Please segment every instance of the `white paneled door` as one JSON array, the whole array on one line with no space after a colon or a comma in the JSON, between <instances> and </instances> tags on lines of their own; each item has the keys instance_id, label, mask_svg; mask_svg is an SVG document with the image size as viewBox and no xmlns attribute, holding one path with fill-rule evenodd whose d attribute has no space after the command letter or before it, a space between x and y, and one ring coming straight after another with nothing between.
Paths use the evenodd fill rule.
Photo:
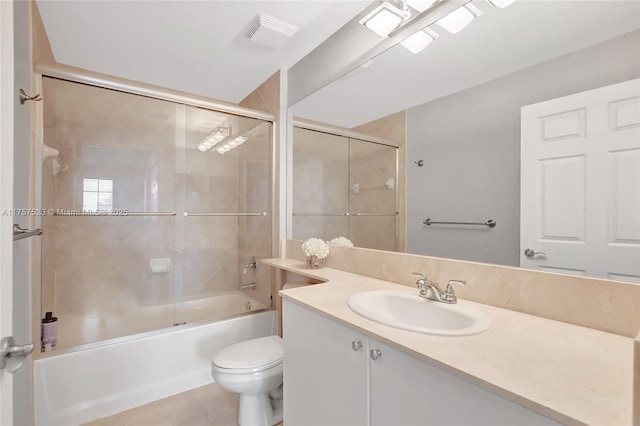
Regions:
<instances>
[{"instance_id":1,"label":"white paneled door","mask_svg":"<svg viewBox=\"0 0 640 426\"><path fill-rule=\"evenodd\" d=\"M640 78L524 107L521 112L521 267L570 274L590 276L640 283Z\"/></svg>"}]
</instances>

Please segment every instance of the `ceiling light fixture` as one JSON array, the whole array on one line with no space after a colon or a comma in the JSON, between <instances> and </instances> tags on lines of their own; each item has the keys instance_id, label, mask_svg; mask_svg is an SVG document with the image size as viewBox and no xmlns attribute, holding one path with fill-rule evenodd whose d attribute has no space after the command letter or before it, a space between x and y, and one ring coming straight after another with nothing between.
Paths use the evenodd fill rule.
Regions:
<instances>
[{"instance_id":1,"label":"ceiling light fixture","mask_svg":"<svg viewBox=\"0 0 640 426\"><path fill-rule=\"evenodd\" d=\"M421 13L423 12L435 4L438 0L403 0L406 4L417 11ZM502 0L505 1L509 1L507 0Z\"/></svg>"},{"instance_id":2,"label":"ceiling light fixture","mask_svg":"<svg viewBox=\"0 0 640 426\"><path fill-rule=\"evenodd\" d=\"M515 0L487 0L492 6L500 8L504 8L508 6L509 6L515 2Z\"/></svg>"},{"instance_id":3,"label":"ceiling light fixture","mask_svg":"<svg viewBox=\"0 0 640 426\"><path fill-rule=\"evenodd\" d=\"M241 136L237 136L237 137L217 148L216 150L219 154L223 154L243 144L247 139L247 137Z\"/></svg>"},{"instance_id":4,"label":"ceiling light fixture","mask_svg":"<svg viewBox=\"0 0 640 426\"><path fill-rule=\"evenodd\" d=\"M215 131L210 134L201 141L196 145L197 149L201 151L201 152L205 152L210 149L217 144L221 142L230 135L230 127L217 127Z\"/></svg>"},{"instance_id":5,"label":"ceiling light fixture","mask_svg":"<svg viewBox=\"0 0 640 426\"><path fill-rule=\"evenodd\" d=\"M408 14L386 1L380 5L360 20L359 23L366 26L374 32L382 37L387 37L404 19L408 18Z\"/></svg>"},{"instance_id":6,"label":"ceiling light fixture","mask_svg":"<svg viewBox=\"0 0 640 426\"><path fill-rule=\"evenodd\" d=\"M446 15L437 21L436 24L453 34L457 33L466 27L474 19L482 14L481 10L469 3L461 7Z\"/></svg>"},{"instance_id":7,"label":"ceiling light fixture","mask_svg":"<svg viewBox=\"0 0 640 426\"><path fill-rule=\"evenodd\" d=\"M440 36L436 33L428 28L424 28L410 36L401 42L402 47L403 46L411 52L417 54L425 48L434 40Z\"/></svg>"}]
</instances>

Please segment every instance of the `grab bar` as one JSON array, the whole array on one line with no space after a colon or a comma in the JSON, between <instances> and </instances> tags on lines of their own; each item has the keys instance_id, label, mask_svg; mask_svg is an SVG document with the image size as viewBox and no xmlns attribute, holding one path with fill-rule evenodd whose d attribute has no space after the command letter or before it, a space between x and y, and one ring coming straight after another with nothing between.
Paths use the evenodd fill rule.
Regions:
<instances>
[{"instance_id":1,"label":"grab bar","mask_svg":"<svg viewBox=\"0 0 640 426\"><path fill-rule=\"evenodd\" d=\"M292 216L305 217L335 217L348 216L351 214L347 213L331 213L325 214L321 213L317 214L311 213L306 214L304 213L292 213Z\"/></svg>"},{"instance_id":2,"label":"grab bar","mask_svg":"<svg viewBox=\"0 0 640 426\"><path fill-rule=\"evenodd\" d=\"M104 211L106 212L96 211L84 211L70 210L68 211L57 211L53 213L53 216L89 216L106 217L104 216L113 217L142 216L176 216L176 212L132 212L128 211L118 212L112 212Z\"/></svg>"},{"instance_id":3,"label":"grab bar","mask_svg":"<svg viewBox=\"0 0 640 426\"><path fill-rule=\"evenodd\" d=\"M195 213L183 212L182 215L186 217L189 216L243 216L241 217L250 216L266 216L268 212L246 213L235 212L229 213Z\"/></svg>"},{"instance_id":4,"label":"grab bar","mask_svg":"<svg viewBox=\"0 0 640 426\"><path fill-rule=\"evenodd\" d=\"M494 228L497 224L495 220L491 219L490 219L485 222L451 222L433 221L429 218L425 219L422 223L428 226L429 226L433 224L437 224L458 225L482 225L486 226L490 228Z\"/></svg>"},{"instance_id":5,"label":"grab bar","mask_svg":"<svg viewBox=\"0 0 640 426\"><path fill-rule=\"evenodd\" d=\"M391 213L380 213L382 214L374 213L348 213L326 214L304 214L294 213L291 215L298 217L330 217L353 216L395 216L399 214L399 212L393 212Z\"/></svg>"},{"instance_id":6,"label":"grab bar","mask_svg":"<svg viewBox=\"0 0 640 426\"><path fill-rule=\"evenodd\" d=\"M395 212L386 214L368 213L351 213L352 216L373 216L386 217L395 216L399 214L399 212Z\"/></svg>"},{"instance_id":7,"label":"grab bar","mask_svg":"<svg viewBox=\"0 0 640 426\"><path fill-rule=\"evenodd\" d=\"M31 237L31 236L42 235L43 232L42 229L35 229L31 230L23 228L18 224L14 224L13 229L13 241L15 241Z\"/></svg>"}]
</instances>

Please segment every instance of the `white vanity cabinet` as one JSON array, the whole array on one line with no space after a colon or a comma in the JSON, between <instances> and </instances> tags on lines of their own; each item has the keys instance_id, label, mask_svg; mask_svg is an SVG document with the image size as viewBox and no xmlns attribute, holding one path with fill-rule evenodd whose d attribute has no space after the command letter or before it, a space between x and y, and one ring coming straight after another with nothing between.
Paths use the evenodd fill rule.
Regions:
<instances>
[{"instance_id":1,"label":"white vanity cabinet","mask_svg":"<svg viewBox=\"0 0 640 426\"><path fill-rule=\"evenodd\" d=\"M559 423L405 353L364 335L342 324L285 299L283 328L284 346L284 423L293 426L319 425L326 426L334 425L355 426L361 425L382 426L447 425L558 425Z\"/></svg>"},{"instance_id":2,"label":"white vanity cabinet","mask_svg":"<svg viewBox=\"0 0 640 426\"><path fill-rule=\"evenodd\" d=\"M364 335L283 299L284 378L284 412L284 422L290 426L314 425L323 426L336 425L355 426L368 424L368 372L366 343L367 339Z\"/></svg>"}]
</instances>

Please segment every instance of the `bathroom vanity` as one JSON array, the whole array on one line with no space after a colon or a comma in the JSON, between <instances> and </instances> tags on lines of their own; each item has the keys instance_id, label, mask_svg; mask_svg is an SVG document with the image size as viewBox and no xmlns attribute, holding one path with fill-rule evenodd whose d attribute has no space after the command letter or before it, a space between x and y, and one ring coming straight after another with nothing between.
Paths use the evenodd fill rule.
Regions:
<instances>
[{"instance_id":1,"label":"bathroom vanity","mask_svg":"<svg viewBox=\"0 0 640 426\"><path fill-rule=\"evenodd\" d=\"M285 423L313 425L373 425L512 424L545 425L559 424L632 425L634 339L614 334L465 300L491 318L491 327L483 333L465 336L435 336L389 327L359 316L348 307L347 300L351 295L373 290L409 290L407 286L331 268L308 270L300 260L283 258L263 261L284 274L292 272L324 283L282 291L283 308Z\"/></svg>"}]
</instances>

